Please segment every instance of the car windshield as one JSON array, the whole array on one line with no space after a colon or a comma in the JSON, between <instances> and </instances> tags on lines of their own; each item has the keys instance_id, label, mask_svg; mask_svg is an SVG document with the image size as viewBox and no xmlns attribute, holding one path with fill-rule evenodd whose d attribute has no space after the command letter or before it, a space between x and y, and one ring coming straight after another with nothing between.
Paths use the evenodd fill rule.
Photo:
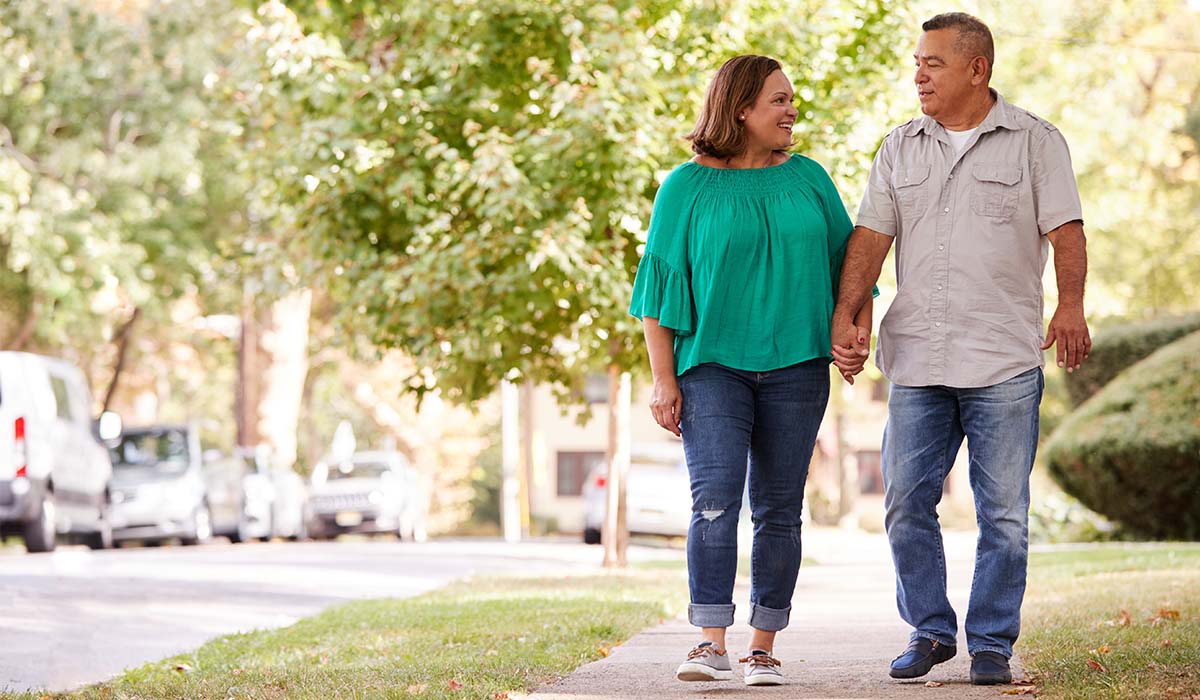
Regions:
<instances>
[{"instance_id":1,"label":"car windshield","mask_svg":"<svg viewBox=\"0 0 1200 700\"><path fill-rule=\"evenodd\" d=\"M383 462L371 461L365 462L346 462L336 465L331 465L328 472L328 480L356 478L380 478L392 469L391 465Z\"/></svg>"},{"instance_id":2,"label":"car windshield","mask_svg":"<svg viewBox=\"0 0 1200 700\"><path fill-rule=\"evenodd\" d=\"M136 433L127 433L120 438L116 445L110 448L110 452L114 469L153 468L160 471L171 472L184 471L188 465L187 435L185 431L177 429Z\"/></svg>"}]
</instances>

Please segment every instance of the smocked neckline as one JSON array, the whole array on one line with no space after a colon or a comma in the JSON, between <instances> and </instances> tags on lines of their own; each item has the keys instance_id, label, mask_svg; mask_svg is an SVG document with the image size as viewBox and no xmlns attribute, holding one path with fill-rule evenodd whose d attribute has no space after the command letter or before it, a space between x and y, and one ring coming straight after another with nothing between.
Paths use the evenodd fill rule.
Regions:
<instances>
[{"instance_id":1,"label":"smocked neckline","mask_svg":"<svg viewBox=\"0 0 1200 700\"><path fill-rule=\"evenodd\" d=\"M686 161L683 167L688 167L701 178L697 182L705 183L706 191L711 187L724 194L751 195L772 195L795 184L800 171L798 167L802 160L799 154L790 154L788 159L777 165L758 168L725 169L705 166L691 160Z\"/></svg>"},{"instance_id":2,"label":"smocked neckline","mask_svg":"<svg viewBox=\"0 0 1200 700\"><path fill-rule=\"evenodd\" d=\"M693 165L705 171L718 171L722 172L726 171L739 172L757 172L773 170L785 167L798 157L798 154L790 153L785 161L775 165L753 168L718 168L704 165L690 158L686 163Z\"/></svg>"}]
</instances>

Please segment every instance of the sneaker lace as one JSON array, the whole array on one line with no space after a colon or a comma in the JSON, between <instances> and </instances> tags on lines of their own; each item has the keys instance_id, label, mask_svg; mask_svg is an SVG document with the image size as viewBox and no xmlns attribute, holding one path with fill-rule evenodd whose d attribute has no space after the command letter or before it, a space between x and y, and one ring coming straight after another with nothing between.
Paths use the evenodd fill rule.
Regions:
<instances>
[{"instance_id":1,"label":"sneaker lace","mask_svg":"<svg viewBox=\"0 0 1200 700\"><path fill-rule=\"evenodd\" d=\"M724 652L718 650L712 645L704 645L692 649L688 654L688 660L693 660L699 658L706 658L712 654L723 656Z\"/></svg>"},{"instance_id":2,"label":"sneaker lace","mask_svg":"<svg viewBox=\"0 0 1200 700\"><path fill-rule=\"evenodd\" d=\"M754 667L760 667L771 668L781 666L781 662L777 659L767 654L752 654L739 660L739 663L748 664Z\"/></svg>"}]
</instances>

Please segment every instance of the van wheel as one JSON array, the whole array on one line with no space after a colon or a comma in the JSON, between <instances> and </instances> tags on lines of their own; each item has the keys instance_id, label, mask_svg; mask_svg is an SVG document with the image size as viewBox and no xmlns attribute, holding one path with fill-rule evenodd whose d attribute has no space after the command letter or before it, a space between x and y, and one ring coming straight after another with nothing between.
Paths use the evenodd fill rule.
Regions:
<instances>
[{"instance_id":1,"label":"van wheel","mask_svg":"<svg viewBox=\"0 0 1200 700\"><path fill-rule=\"evenodd\" d=\"M97 526L97 530L91 533L87 533L83 538L84 543L89 549L96 550L108 549L113 547L113 539L112 526L109 517L109 505L107 495L102 504L98 517Z\"/></svg>"},{"instance_id":2,"label":"van wheel","mask_svg":"<svg viewBox=\"0 0 1200 700\"><path fill-rule=\"evenodd\" d=\"M56 528L56 509L52 494L47 493L43 498L38 515L32 520L23 525L23 536L27 551L32 553L49 552L55 550L57 537Z\"/></svg>"},{"instance_id":3,"label":"van wheel","mask_svg":"<svg viewBox=\"0 0 1200 700\"><path fill-rule=\"evenodd\" d=\"M585 528L583 532L583 543L590 545L596 545L601 543L601 530L594 528Z\"/></svg>"}]
</instances>

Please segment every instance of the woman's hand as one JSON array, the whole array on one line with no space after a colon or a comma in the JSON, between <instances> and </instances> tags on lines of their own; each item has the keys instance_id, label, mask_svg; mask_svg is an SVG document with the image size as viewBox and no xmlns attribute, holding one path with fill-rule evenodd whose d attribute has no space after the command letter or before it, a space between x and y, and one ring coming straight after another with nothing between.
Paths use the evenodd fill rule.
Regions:
<instances>
[{"instance_id":1,"label":"woman's hand","mask_svg":"<svg viewBox=\"0 0 1200 700\"><path fill-rule=\"evenodd\" d=\"M660 426L677 436L681 436L680 423L682 404L682 396L675 378L671 376L663 379L656 379L654 383L650 405L653 417Z\"/></svg>"}]
</instances>

